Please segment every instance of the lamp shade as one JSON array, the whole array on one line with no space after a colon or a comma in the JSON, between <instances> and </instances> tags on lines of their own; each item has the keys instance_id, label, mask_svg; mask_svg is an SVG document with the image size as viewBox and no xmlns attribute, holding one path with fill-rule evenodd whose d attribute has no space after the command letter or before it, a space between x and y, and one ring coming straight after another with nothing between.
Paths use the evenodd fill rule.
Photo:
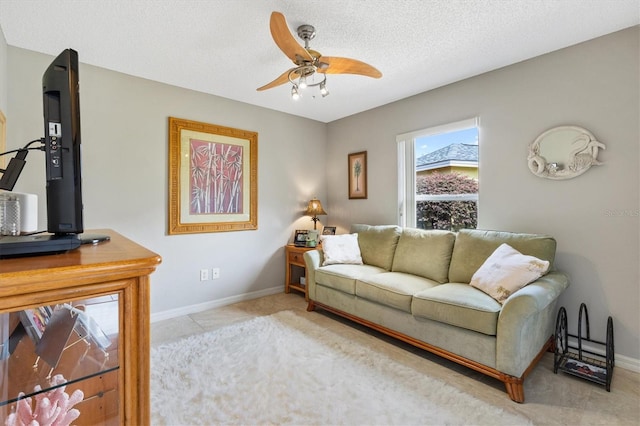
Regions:
<instances>
[{"instance_id":1,"label":"lamp shade","mask_svg":"<svg viewBox=\"0 0 640 426\"><path fill-rule=\"evenodd\" d=\"M320 201L316 198L310 200L306 211L305 210L305 215L314 217L318 215L327 215L327 214L324 210Z\"/></svg>"}]
</instances>

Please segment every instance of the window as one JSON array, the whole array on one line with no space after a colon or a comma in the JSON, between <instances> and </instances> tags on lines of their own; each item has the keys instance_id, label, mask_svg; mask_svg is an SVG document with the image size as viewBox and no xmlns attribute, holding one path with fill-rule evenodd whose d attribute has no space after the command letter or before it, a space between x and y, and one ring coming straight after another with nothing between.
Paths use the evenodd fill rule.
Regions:
<instances>
[{"instance_id":1,"label":"window","mask_svg":"<svg viewBox=\"0 0 640 426\"><path fill-rule=\"evenodd\" d=\"M428 229L443 229L456 231L462 228L476 228L477 222L478 180L479 172L478 151L479 131L477 118L457 122L421 130L397 136L398 162L398 225Z\"/></svg>"}]
</instances>

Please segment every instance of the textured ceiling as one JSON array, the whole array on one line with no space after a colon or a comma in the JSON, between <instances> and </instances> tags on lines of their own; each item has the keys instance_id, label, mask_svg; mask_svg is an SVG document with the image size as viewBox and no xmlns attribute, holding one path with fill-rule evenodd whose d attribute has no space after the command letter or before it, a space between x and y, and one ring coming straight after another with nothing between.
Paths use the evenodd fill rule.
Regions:
<instances>
[{"instance_id":1,"label":"textured ceiling","mask_svg":"<svg viewBox=\"0 0 640 426\"><path fill-rule=\"evenodd\" d=\"M324 122L328 122L466 78L565 47L640 23L640 0L297 0L106 0L102 1L76 0L0 0L0 26L9 45L54 55L69 47L78 51L81 62L140 77L216 95ZM326 55L355 58L373 65L384 74L381 79L347 75L329 75L327 80L330 96L323 98L309 88L297 102L290 99L290 85L284 85L259 93L257 88L273 80L292 65L271 39L269 20L272 10L285 14L292 34L301 23L315 26L317 34L310 46Z\"/></svg>"}]
</instances>

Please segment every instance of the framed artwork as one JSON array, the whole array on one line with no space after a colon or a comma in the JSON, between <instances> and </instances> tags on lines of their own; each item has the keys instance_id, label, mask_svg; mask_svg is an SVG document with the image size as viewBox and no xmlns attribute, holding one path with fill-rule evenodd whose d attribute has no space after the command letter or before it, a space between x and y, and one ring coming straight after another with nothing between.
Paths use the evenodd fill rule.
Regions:
<instances>
[{"instance_id":1,"label":"framed artwork","mask_svg":"<svg viewBox=\"0 0 640 426\"><path fill-rule=\"evenodd\" d=\"M47 306L43 306L36 308L26 309L20 312L20 319L25 330L34 343L35 344L39 343L42 337L53 312L51 308Z\"/></svg>"},{"instance_id":2,"label":"framed artwork","mask_svg":"<svg viewBox=\"0 0 640 426\"><path fill-rule=\"evenodd\" d=\"M294 240L294 245L297 246L301 247L305 247L307 243L307 238L309 231L307 230L297 230L295 231Z\"/></svg>"},{"instance_id":3,"label":"framed artwork","mask_svg":"<svg viewBox=\"0 0 640 426\"><path fill-rule=\"evenodd\" d=\"M307 247L316 247L319 241L319 231L315 230L309 230L308 232L306 244Z\"/></svg>"},{"instance_id":4,"label":"framed artwork","mask_svg":"<svg viewBox=\"0 0 640 426\"><path fill-rule=\"evenodd\" d=\"M348 155L348 171L349 175L348 186L348 191L349 199L367 199L367 151L361 151L363 152L352 153Z\"/></svg>"},{"instance_id":5,"label":"framed artwork","mask_svg":"<svg viewBox=\"0 0 640 426\"><path fill-rule=\"evenodd\" d=\"M169 235L180 234L247 230L257 230L257 146L258 134L254 132L188 120L169 117Z\"/></svg>"},{"instance_id":6,"label":"framed artwork","mask_svg":"<svg viewBox=\"0 0 640 426\"><path fill-rule=\"evenodd\" d=\"M336 227L332 226L324 226L323 228L322 235L335 235L336 233Z\"/></svg>"}]
</instances>

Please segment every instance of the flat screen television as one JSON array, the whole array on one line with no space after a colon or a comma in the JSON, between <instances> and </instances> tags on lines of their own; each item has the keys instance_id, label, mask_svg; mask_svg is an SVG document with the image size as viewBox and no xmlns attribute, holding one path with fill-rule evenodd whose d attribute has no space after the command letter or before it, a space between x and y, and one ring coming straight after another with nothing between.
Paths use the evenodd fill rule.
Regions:
<instances>
[{"instance_id":1,"label":"flat screen television","mask_svg":"<svg viewBox=\"0 0 640 426\"><path fill-rule=\"evenodd\" d=\"M47 216L47 231L56 235L73 234L83 233L83 215L81 171L81 144L78 61L78 53L72 49L67 49L56 57L44 73L42 80L45 141Z\"/></svg>"}]
</instances>

